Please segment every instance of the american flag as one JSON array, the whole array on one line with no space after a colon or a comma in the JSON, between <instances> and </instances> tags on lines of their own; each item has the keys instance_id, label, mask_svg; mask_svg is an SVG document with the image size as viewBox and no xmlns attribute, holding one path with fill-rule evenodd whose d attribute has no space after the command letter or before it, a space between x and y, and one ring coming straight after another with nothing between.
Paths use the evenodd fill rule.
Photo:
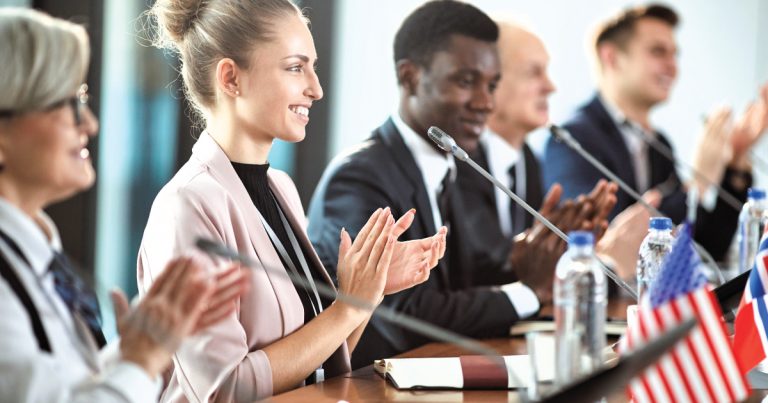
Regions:
<instances>
[{"instance_id":1,"label":"american flag","mask_svg":"<svg viewBox=\"0 0 768 403\"><path fill-rule=\"evenodd\" d=\"M721 315L720 308L707 286L706 278L699 268L700 261L692 246L690 226L686 224L681 231L670 253L665 260L657 277L652 283L648 293L640 303L637 317L628 327L627 332L620 342L620 354L628 353L689 318L696 317L698 324L685 339L680 342L656 364L645 371L631 382L628 389L631 398L637 402L732 402L742 400L749 396L749 386L738 366Z\"/></svg>"},{"instance_id":2,"label":"american flag","mask_svg":"<svg viewBox=\"0 0 768 403\"><path fill-rule=\"evenodd\" d=\"M759 247L736 318L734 326L735 333L734 338L734 348L741 369L745 373L752 369L761 361L766 358L766 353L768 349L768 303L766 302L768 286L768 226L763 234Z\"/></svg>"}]
</instances>

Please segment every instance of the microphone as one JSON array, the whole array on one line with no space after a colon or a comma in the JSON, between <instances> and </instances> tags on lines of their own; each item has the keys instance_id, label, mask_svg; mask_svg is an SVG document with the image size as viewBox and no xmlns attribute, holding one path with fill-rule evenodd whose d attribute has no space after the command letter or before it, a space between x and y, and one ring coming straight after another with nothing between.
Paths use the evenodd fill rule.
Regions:
<instances>
[{"instance_id":1,"label":"microphone","mask_svg":"<svg viewBox=\"0 0 768 403\"><path fill-rule=\"evenodd\" d=\"M703 175L699 170L695 169L692 165L681 160L676 157L670 147L664 144L659 140L637 132L630 130L632 134L642 139L645 143L649 145L671 162L677 167L679 168L681 165L689 170L695 178L704 182L708 185L714 187L719 197L737 211L740 211L742 207L742 203L732 194L726 190L718 183L714 183Z\"/></svg>"},{"instance_id":2,"label":"microphone","mask_svg":"<svg viewBox=\"0 0 768 403\"><path fill-rule=\"evenodd\" d=\"M438 145L441 149L454 155L458 160L466 162L470 160L468 154L456 144L454 139L439 128L433 126L429 128L427 133L429 138Z\"/></svg>"},{"instance_id":3,"label":"microphone","mask_svg":"<svg viewBox=\"0 0 768 403\"><path fill-rule=\"evenodd\" d=\"M499 355L496 351L476 341L449 330L444 329L427 322L409 316L382 305L376 306L353 296L338 292L331 287L321 282L314 283L319 294L326 298L333 299L343 302L367 312L372 312L383 319L433 340L454 344L477 354L494 356ZM248 267L253 268L261 267L267 272L288 277L290 281L301 286L310 287L309 281L291 271L285 270L280 270L261 265L245 255L239 253L213 240L202 238L198 238L195 243L196 247L210 256L216 256L239 262Z\"/></svg>"},{"instance_id":4,"label":"microphone","mask_svg":"<svg viewBox=\"0 0 768 403\"><path fill-rule=\"evenodd\" d=\"M569 238L563 231L558 228L550 221L539 213L521 198L488 172L472 160L465 151L458 146L452 137L437 127L433 126L428 129L428 135L441 149L452 154L456 158L467 163L480 174L491 182L535 218L562 239L569 243ZM594 257L607 277L623 289L633 298L637 300L637 292L625 282L604 263L596 256Z\"/></svg>"},{"instance_id":5,"label":"microphone","mask_svg":"<svg viewBox=\"0 0 768 403\"><path fill-rule=\"evenodd\" d=\"M655 216L666 217L666 215L645 201L641 195L582 147L580 143L566 130L554 124L550 124L549 129L551 134L558 140L564 143L570 148L575 151L603 174L618 185L623 190ZM709 253L698 243L693 240L693 245L698 254L702 257L702 261L706 261L706 265L712 265L720 283L724 282L723 276L716 263Z\"/></svg>"}]
</instances>

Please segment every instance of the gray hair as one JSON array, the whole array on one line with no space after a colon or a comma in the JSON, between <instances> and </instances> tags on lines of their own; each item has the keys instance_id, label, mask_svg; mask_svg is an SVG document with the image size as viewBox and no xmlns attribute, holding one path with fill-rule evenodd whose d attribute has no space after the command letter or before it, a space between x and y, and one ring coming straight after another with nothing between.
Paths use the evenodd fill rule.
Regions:
<instances>
[{"instance_id":1,"label":"gray hair","mask_svg":"<svg viewBox=\"0 0 768 403\"><path fill-rule=\"evenodd\" d=\"M3 65L0 71L0 109L26 111L44 107L74 94L86 78L90 54L90 48L87 33L82 26L63 20L55 18L38 11L22 8L0 8L0 53L3 57Z\"/></svg>"}]
</instances>

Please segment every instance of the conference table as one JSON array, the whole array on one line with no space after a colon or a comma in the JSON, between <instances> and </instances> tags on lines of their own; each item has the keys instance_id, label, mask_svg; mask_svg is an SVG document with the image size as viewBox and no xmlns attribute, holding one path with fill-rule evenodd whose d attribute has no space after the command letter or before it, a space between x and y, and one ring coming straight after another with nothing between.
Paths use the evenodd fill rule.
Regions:
<instances>
[{"instance_id":1,"label":"conference table","mask_svg":"<svg viewBox=\"0 0 768 403\"><path fill-rule=\"evenodd\" d=\"M398 390L390 384L369 365L346 374L329 379L324 382L296 389L270 398L269 402L375 402L382 401L405 402L488 402L519 401L516 390ZM471 354L454 345L446 343L430 343L396 356L401 358L436 357L447 357ZM481 340L484 344L503 355L526 354L525 337L502 338ZM613 319L626 319L626 307L632 302L625 298L610 300L607 309L607 317ZM628 400L625 392L621 391L609 397L608 402L623 402ZM765 395L764 391L755 391L748 401L759 402ZM541 316L551 316L552 307L544 307ZM616 341L615 338L608 341Z\"/></svg>"}]
</instances>

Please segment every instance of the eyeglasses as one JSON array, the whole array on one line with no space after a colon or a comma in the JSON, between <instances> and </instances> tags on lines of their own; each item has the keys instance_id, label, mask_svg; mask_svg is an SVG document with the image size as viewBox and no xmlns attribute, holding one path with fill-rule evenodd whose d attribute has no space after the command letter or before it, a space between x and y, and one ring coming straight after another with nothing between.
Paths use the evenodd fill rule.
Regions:
<instances>
[{"instance_id":1,"label":"eyeglasses","mask_svg":"<svg viewBox=\"0 0 768 403\"><path fill-rule=\"evenodd\" d=\"M88 104L89 96L87 92L88 88L87 84L82 84L78 89L76 95L55 102L38 110L50 111L69 105L73 113L75 124L78 126L82 124L84 111ZM22 111L6 109L0 109L0 118L10 118L21 115L30 111Z\"/></svg>"}]
</instances>

